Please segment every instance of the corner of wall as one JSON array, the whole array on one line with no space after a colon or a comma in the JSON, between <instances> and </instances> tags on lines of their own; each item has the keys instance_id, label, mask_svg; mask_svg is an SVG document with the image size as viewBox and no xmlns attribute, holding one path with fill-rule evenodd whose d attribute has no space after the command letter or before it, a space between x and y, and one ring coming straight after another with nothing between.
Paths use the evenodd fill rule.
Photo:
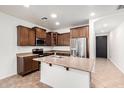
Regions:
<instances>
[{"instance_id":1,"label":"corner of wall","mask_svg":"<svg viewBox=\"0 0 124 93\"><path fill-rule=\"evenodd\" d=\"M124 74L124 70L113 60L110 58L108 58L110 61L111 62Z\"/></svg>"}]
</instances>

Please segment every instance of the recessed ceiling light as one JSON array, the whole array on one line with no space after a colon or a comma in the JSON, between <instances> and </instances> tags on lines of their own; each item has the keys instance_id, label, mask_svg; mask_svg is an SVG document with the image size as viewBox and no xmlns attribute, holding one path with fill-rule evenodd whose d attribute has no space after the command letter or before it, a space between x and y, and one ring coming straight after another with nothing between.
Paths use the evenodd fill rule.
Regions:
<instances>
[{"instance_id":1,"label":"recessed ceiling light","mask_svg":"<svg viewBox=\"0 0 124 93\"><path fill-rule=\"evenodd\" d=\"M57 26L61 24L58 22L55 23Z\"/></svg>"},{"instance_id":2,"label":"recessed ceiling light","mask_svg":"<svg viewBox=\"0 0 124 93\"><path fill-rule=\"evenodd\" d=\"M57 15L53 13L54 14L51 14L52 19L53 18L57 18Z\"/></svg>"},{"instance_id":3,"label":"recessed ceiling light","mask_svg":"<svg viewBox=\"0 0 124 93\"><path fill-rule=\"evenodd\" d=\"M92 16L92 17L96 15L93 11L91 14L90 12L90 16Z\"/></svg>"},{"instance_id":4,"label":"recessed ceiling light","mask_svg":"<svg viewBox=\"0 0 124 93\"><path fill-rule=\"evenodd\" d=\"M25 5L23 6L29 8L30 5Z\"/></svg>"},{"instance_id":5,"label":"recessed ceiling light","mask_svg":"<svg viewBox=\"0 0 124 93\"><path fill-rule=\"evenodd\" d=\"M107 27L109 25L107 24L103 24L103 27Z\"/></svg>"}]
</instances>

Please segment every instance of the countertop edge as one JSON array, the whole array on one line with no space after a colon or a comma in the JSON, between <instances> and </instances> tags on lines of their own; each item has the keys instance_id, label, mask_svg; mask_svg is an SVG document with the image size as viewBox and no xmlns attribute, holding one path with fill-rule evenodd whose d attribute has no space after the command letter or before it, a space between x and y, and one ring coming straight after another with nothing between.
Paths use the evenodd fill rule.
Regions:
<instances>
[{"instance_id":1,"label":"countertop edge","mask_svg":"<svg viewBox=\"0 0 124 93\"><path fill-rule=\"evenodd\" d=\"M41 60L37 60L37 58L32 59L35 61L39 61L47 64L51 64L61 66L66 68L70 68L83 71L91 73L92 71L85 70L73 67L70 67L66 65L63 65L50 62L45 62ZM91 69L92 69L92 68L91 67Z\"/></svg>"}]
</instances>

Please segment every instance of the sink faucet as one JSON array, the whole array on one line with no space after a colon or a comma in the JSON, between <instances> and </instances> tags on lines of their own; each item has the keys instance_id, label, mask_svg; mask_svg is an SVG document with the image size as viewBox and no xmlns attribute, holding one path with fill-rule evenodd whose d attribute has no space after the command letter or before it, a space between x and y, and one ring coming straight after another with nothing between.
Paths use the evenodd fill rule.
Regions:
<instances>
[{"instance_id":1,"label":"sink faucet","mask_svg":"<svg viewBox=\"0 0 124 93\"><path fill-rule=\"evenodd\" d=\"M54 52L54 55L56 55L56 52Z\"/></svg>"}]
</instances>

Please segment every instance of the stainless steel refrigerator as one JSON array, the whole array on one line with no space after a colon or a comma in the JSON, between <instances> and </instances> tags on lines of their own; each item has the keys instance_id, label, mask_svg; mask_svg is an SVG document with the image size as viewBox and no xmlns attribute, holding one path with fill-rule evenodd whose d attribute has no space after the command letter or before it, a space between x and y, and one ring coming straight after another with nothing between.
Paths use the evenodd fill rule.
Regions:
<instances>
[{"instance_id":1,"label":"stainless steel refrigerator","mask_svg":"<svg viewBox=\"0 0 124 93\"><path fill-rule=\"evenodd\" d=\"M84 57L86 57L86 38L72 38L70 42L70 48L71 56Z\"/></svg>"}]
</instances>

